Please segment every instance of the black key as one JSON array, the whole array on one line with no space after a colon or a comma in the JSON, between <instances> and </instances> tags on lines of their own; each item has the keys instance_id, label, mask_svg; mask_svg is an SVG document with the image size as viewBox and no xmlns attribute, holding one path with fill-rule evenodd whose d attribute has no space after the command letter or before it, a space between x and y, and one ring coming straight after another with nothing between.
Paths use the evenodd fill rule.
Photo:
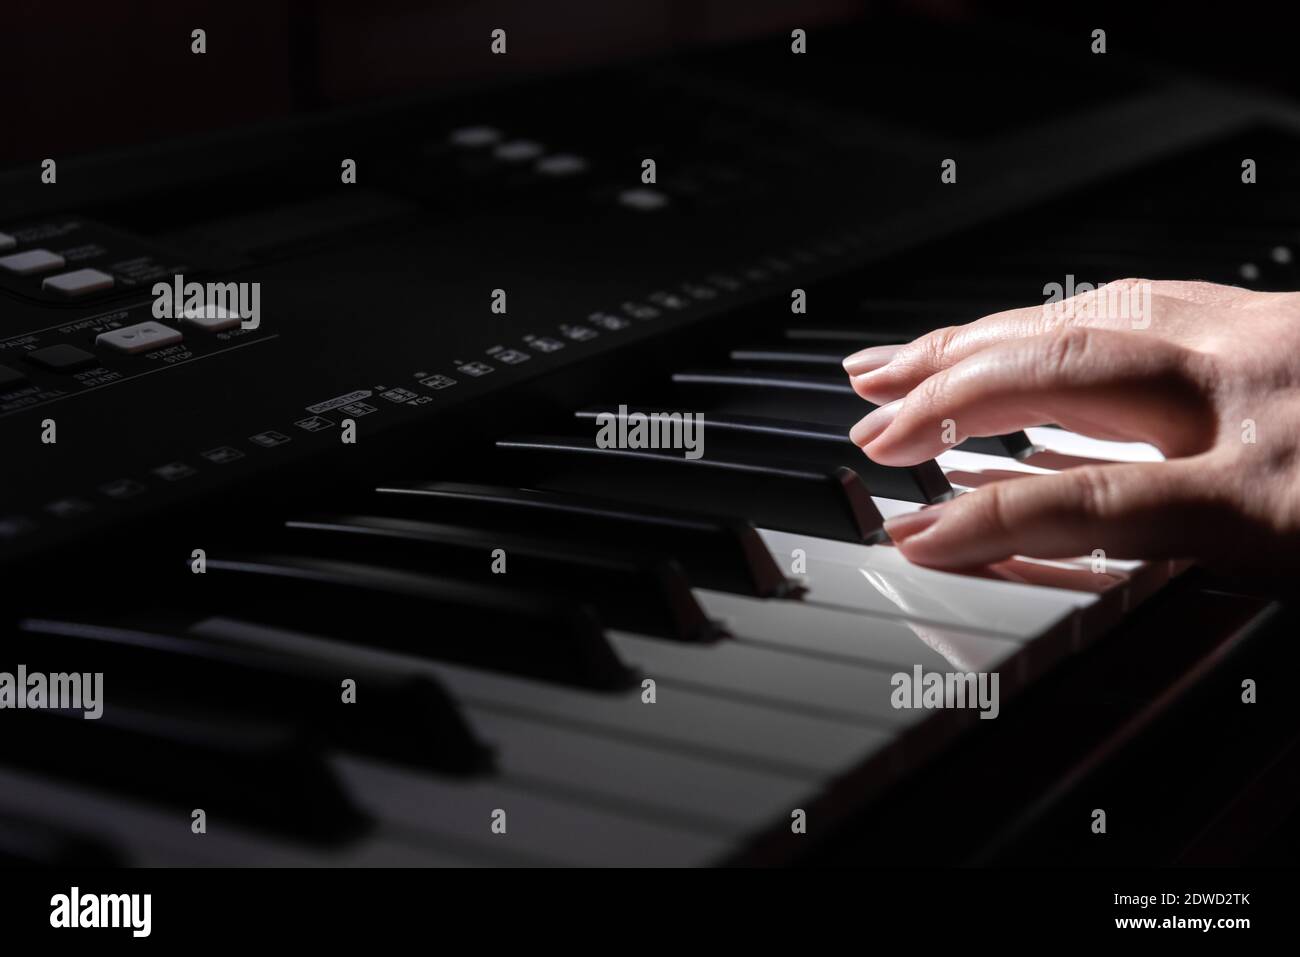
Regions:
<instances>
[{"instance_id":1,"label":"black key","mask_svg":"<svg viewBox=\"0 0 1300 957\"><path fill-rule=\"evenodd\" d=\"M355 560L376 561L424 573L563 594L592 603L607 626L688 642L716 640L722 631L701 609L680 566L670 560L641 558L604 547L575 548L566 543L541 541L521 535L375 515L330 515L286 522L290 542L320 556L345 556ZM499 559L505 572L499 573L492 569ZM497 548L505 552L497 560L492 557Z\"/></svg>"},{"instance_id":2,"label":"black key","mask_svg":"<svg viewBox=\"0 0 1300 957\"><path fill-rule=\"evenodd\" d=\"M807 366L810 371L819 371L827 369L842 370L842 361L848 353L823 340L817 343L781 344L764 346L760 345L729 350L729 359L735 364L760 368L770 363L788 367Z\"/></svg>"},{"instance_id":3,"label":"black key","mask_svg":"<svg viewBox=\"0 0 1300 957\"><path fill-rule=\"evenodd\" d=\"M528 436L497 441L505 467L523 483L571 493L602 495L653 506L710 511L741 518L758 526L853 542L874 541L881 537L883 521L862 480L848 468L821 472L795 463L777 465L738 457L688 459L681 450L598 448L592 435L582 436Z\"/></svg>"},{"instance_id":4,"label":"black key","mask_svg":"<svg viewBox=\"0 0 1300 957\"><path fill-rule=\"evenodd\" d=\"M714 412L797 421L808 421L841 428L846 435L853 424L876 407L857 396L845 375L831 376L771 369L766 370L692 370L673 374L673 382L685 390L686 396L704 407L705 413ZM962 450L1014 457L1027 455L1033 446L1023 431L998 436L970 437L955 447Z\"/></svg>"},{"instance_id":5,"label":"black key","mask_svg":"<svg viewBox=\"0 0 1300 957\"><path fill-rule=\"evenodd\" d=\"M0 813L0 867L7 869L84 867L89 868L123 867L129 863L118 848L98 838L58 823L23 815Z\"/></svg>"},{"instance_id":6,"label":"black key","mask_svg":"<svg viewBox=\"0 0 1300 957\"><path fill-rule=\"evenodd\" d=\"M634 674L619 658L608 642L595 612L587 605L515 589L442 579L388 568L290 555L237 554L207 558L206 574L189 576L191 608L203 604L234 607L236 616L295 629L312 630L363 645L384 647L426 657L601 690L623 689L632 685Z\"/></svg>"},{"instance_id":7,"label":"black key","mask_svg":"<svg viewBox=\"0 0 1300 957\"><path fill-rule=\"evenodd\" d=\"M107 702L100 718L87 721L80 712L37 708L5 712L5 734L0 739L0 765L18 765L87 785L120 791L175 808L179 829L187 826L192 808L203 808L210 821L231 820L317 842L336 843L359 837L369 823L364 814L355 808L319 752L292 729L278 723L248 720L186 718L115 704L105 676Z\"/></svg>"},{"instance_id":8,"label":"black key","mask_svg":"<svg viewBox=\"0 0 1300 957\"><path fill-rule=\"evenodd\" d=\"M704 417L704 455L728 456L737 454L783 462L797 462L826 471L841 467L849 468L861 476L871 495L928 504L952 497L953 489L936 461L931 460L912 467L900 468L884 466L870 460L848 438L846 432L833 426L714 412ZM578 412L578 418L594 421L598 415L611 414L592 409ZM635 410L647 414L653 410Z\"/></svg>"},{"instance_id":9,"label":"black key","mask_svg":"<svg viewBox=\"0 0 1300 957\"><path fill-rule=\"evenodd\" d=\"M444 689L431 678L350 667L344 673L315 661L216 644L169 633L54 620L27 619L0 646L0 660L16 660L43 672L79 671L102 672L113 679L113 702L127 701L186 714L202 710L217 714L234 711L297 725L337 747L445 773L471 773L487 767L488 749L479 742ZM346 705L342 701L342 679L355 680L361 705Z\"/></svg>"},{"instance_id":10,"label":"black key","mask_svg":"<svg viewBox=\"0 0 1300 957\"><path fill-rule=\"evenodd\" d=\"M522 532L536 536L555 536L574 543L625 547L639 554L675 560L684 566L693 585L715 590L764 597L780 597L792 588L752 525L739 520L641 506L604 499L488 485L442 482L379 487L378 493L386 511L398 510L408 517L463 522L485 529Z\"/></svg>"}]
</instances>

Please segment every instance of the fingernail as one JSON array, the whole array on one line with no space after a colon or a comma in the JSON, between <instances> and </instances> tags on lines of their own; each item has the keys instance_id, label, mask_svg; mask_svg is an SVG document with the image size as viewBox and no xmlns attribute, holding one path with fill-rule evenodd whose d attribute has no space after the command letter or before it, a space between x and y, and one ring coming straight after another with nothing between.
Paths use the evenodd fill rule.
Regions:
<instances>
[{"instance_id":1,"label":"fingernail","mask_svg":"<svg viewBox=\"0 0 1300 957\"><path fill-rule=\"evenodd\" d=\"M853 426L849 435L852 442L859 447L863 447L872 441L878 436L890 425L897 415L904 401L902 398L878 407Z\"/></svg>"},{"instance_id":2,"label":"fingernail","mask_svg":"<svg viewBox=\"0 0 1300 957\"><path fill-rule=\"evenodd\" d=\"M887 520L884 524L885 531L896 544L916 535L933 525L939 519L942 508L948 503L944 502L929 506L916 511L901 514Z\"/></svg>"},{"instance_id":3,"label":"fingernail","mask_svg":"<svg viewBox=\"0 0 1300 957\"><path fill-rule=\"evenodd\" d=\"M855 376L880 368L887 364L902 347L901 343L871 347L864 349L849 356L843 360L843 367L848 375Z\"/></svg>"}]
</instances>

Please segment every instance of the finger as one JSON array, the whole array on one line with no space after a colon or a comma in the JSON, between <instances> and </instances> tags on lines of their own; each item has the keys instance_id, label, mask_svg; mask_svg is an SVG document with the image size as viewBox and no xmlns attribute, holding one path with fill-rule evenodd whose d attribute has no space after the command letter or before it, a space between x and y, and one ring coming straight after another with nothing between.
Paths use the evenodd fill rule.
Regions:
<instances>
[{"instance_id":1,"label":"finger","mask_svg":"<svg viewBox=\"0 0 1300 957\"><path fill-rule=\"evenodd\" d=\"M1039 335L1057 328L1079 326L1125 330L1147 330L1165 314L1177 312L1182 300L1154 293L1156 289L1177 286L1140 280L1122 280L1093 292L1059 302L996 313L968 324L938 329L888 354L868 349L844 360L855 392L866 400L882 404L902 396L926 378L987 347L1004 341Z\"/></svg>"},{"instance_id":2,"label":"finger","mask_svg":"<svg viewBox=\"0 0 1300 957\"><path fill-rule=\"evenodd\" d=\"M1227 507L1214 498L1222 484L1209 480L1199 458L1171 462L1092 466L1059 473L991 484L942 504L890 519L884 527L906 557L917 564L945 568L964 568L998 562L1015 555L1049 558L1095 555L1098 549L1108 558L1153 559L1197 556L1208 550L1227 526Z\"/></svg>"},{"instance_id":3,"label":"finger","mask_svg":"<svg viewBox=\"0 0 1300 957\"><path fill-rule=\"evenodd\" d=\"M1077 327L991 346L929 377L900 401L878 408L854 426L849 435L873 460L886 465L912 465L932 458L971 436L997 435L1050 422L1096 438L1149 442L1171 458L1204 452L1214 440L1214 421L1206 386L1209 358L1144 334Z\"/></svg>"}]
</instances>

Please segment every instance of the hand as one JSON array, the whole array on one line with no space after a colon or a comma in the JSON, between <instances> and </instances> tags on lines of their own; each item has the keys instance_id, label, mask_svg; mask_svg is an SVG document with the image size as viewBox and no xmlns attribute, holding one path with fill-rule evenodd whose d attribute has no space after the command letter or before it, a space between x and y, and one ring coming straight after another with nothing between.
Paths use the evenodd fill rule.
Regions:
<instances>
[{"instance_id":1,"label":"hand","mask_svg":"<svg viewBox=\"0 0 1300 957\"><path fill-rule=\"evenodd\" d=\"M943 420L954 422L958 440L1052 423L1096 438L1149 442L1165 455L1167 462L1088 465L1053 474L997 482L885 525L903 554L918 564L950 568L986 564L1017 554L1046 558L1087 555L1100 548L1111 558L1197 558L1210 565L1276 571L1300 558L1300 293L1264 293L1207 283L1127 279L1055 304L1005 311L965 325L936 330L906 345L866 349L843 360L857 394L881 406L855 425L850 436L874 461L893 466L913 465L945 451Z\"/></svg>"}]
</instances>

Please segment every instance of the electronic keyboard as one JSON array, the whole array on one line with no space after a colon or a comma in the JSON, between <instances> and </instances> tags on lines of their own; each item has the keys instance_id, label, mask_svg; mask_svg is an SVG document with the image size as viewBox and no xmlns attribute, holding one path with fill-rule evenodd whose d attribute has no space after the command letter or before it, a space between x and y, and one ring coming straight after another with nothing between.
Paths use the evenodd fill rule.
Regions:
<instances>
[{"instance_id":1,"label":"electronic keyboard","mask_svg":"<svg viewBox=\"0 0 1300 957\"><path fill-rule=\"evenodd\" d=\"M771 864L874 855L925 830L902 823L956 800L949 777L979 757L981 821L949 824L924 839L957 861L1022 859L1090 767L1178 702L1273 612L1267 599L1203 589L1185 562L1018 560L960 575L910 565L887 540L883 520L1002 479L1161 456L1148 445L1097 440L1052 426L970 439L913 469L873 464L846 437L868 407L854 396L838 363L850 352L1045 299L1045 286L1147 275L1296 289L1300 168L1297 116L1267 99L1099 57L1075 60L1058 108L983 124L981 77L954 95L972 109L904 116L879 92L851 102L822 95L859 61L851 30L793 67L784 38L459 97L402 102L60 163L57 187L19 168L0 176L0 446L5 451L0 540L6 590L0 674L103 675L99 717L70 706L0 708L0 859L10 864L390 866ZM961 708L898 699L899 679L934 673L996 676L996 698ZM655 414L702 416L700 453L596 440L604 425L628 431ZM1192 619L1181 644L1154 637L1151 617ZM1052 712L1095 691L1113 710ZM1122 640L1132 669L1109 667Z\"/></svg>"}]
</instances>

